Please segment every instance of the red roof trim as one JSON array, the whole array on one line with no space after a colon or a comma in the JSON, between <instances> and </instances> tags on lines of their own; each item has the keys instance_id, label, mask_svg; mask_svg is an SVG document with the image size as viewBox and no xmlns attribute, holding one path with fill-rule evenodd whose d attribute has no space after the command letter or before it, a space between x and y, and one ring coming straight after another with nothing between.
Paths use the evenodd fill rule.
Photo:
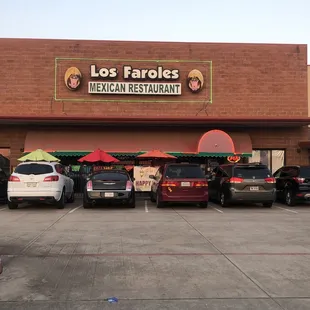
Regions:
<instances>
[{"instance_id":1,"label":"red roof trim","mask_svg":"<svg viewBox=\"0 0 310 310\"><path fill-rule=\"evenodd\" d=\"M179 123L189 123L206 124L215 122L222 124L244 124L259 123L273 125L269 123L280 124L284 123L289 124L310 125L310 117L234 117L162 117L139 117L117 116L110 117L82 116L66 116L68 115L60 116L22 116L10 115L12 116L4 115L0 115L0 121L13 122L33 123L42 121L47 122L65 122L88 123L96 123L100 122L111 123L172 123L170 124Z\"/></svg>"}]
</instances>

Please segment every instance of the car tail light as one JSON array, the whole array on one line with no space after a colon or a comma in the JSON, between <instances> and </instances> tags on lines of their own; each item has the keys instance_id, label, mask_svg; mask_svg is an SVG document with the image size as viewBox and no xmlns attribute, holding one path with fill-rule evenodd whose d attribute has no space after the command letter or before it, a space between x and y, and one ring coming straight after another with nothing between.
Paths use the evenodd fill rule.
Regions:
<instances>
[{"instance_id":1,"label":"car tail light","mask_svg":"<svg viewBox=\"0 0 310 310\"><path fill-rule=\"evenodd\" d=\"M91 179L89 182L88 180L86 187L87 187L87 191L92 191L93 189L93 185Z\"/></svg>"},{"instance_id":2,"label":"car tail light","mask_svg":"<svg viewBox=\"0 0 310 310\"><path fill-rule=\"evenodd\" d=\"M300 184L302 184L304 182L305 178L294 177L293 179Z\"/></svg>"},{"instance_id":3,"label":"car tail light","mask_svg":"<svg viewBox=\"0 0 310 310\"><path fill-rule=\"evenodd\" d=\"M208 187L208 183L205 181L195 181L197 182L193 182L193 187Z\"/></svg>"},{"instance_id":4,"label":"car tail light","mask_svg":"<svg viewBox=\"0 0 310 310\"><path fill-rule=\"evenodd\" d=\"M244 179L242 178L236 177L232 177L226 182L234 184L238 183L242 183Z\"/></svg>"},{"instance_id":5,"label":"car tail light","mask_svg":"<svg viewBox=\"0 0 310 310\"><path fill-rule=\"evenodd\" d=\"M275 178L271 177L267 178L265 178L265 182L268 183L276 183L276 182Z\"/></svg>"},{"instance_id":6,"label":"car tail light","mask_svg":"<svg viewBox=\"0 0 310 310\"><path fill-rule=\"evenodd\" d=\"M10 182L20 182L20 179L16 176L10 176L8 180Z\"/></svg>"},{"instance_id":7,"label":"car tail light","mask_svg":"<svg viewBox=\"0 0 310 310\"><path fill-rule=\"evenodd\" d=\"M55 182L59 181L59 176L57 175L51 175L53 176L49 176L44 178L44 182Z\"/></svg>"},{"instance_id":8,"label":"car tail light","mask_svg":"<svg viewBox=\"0 0 310 310\"><path fill-rule=\"evenodd\" d=\"M132 183L129 181L127 181L126 186L126 191L131 191L132 189Z\"/></svg>"},{"instance_id":9,"label":"car tail light","mask_svg":"<svg viewBox=\"0 0 310 310\"><path fill-rule=\"evenodd\" d=\"M164 181L161 186L164 187L174 187L178 185L178 182L168 181Z\"/></svg>"}]
</instances>

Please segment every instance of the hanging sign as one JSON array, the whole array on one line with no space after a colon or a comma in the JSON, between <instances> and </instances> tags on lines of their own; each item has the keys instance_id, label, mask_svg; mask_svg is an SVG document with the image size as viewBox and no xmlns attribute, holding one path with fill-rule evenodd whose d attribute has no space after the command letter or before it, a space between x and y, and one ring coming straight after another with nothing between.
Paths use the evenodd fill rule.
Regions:
<instances>
[{"instance_id":1,"label":"hanging sign","mask_svg":"<svg viewBox=\"0 0 310 310\"><path fill-rule=\"evenodd\" d=\"M241 157L239 156L228 156L227 159L230 163L236 163L240 161Z\"/></svg>"}]
</instances>

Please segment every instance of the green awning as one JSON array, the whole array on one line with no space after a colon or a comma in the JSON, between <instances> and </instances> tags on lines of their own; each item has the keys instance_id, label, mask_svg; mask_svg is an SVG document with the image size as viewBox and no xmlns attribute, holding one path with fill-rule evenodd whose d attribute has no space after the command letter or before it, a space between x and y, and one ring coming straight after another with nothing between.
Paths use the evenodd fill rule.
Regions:
<instances>
[{"instance_id":1,"label":"green awning","mask_svg":"<svg viewBox=\"0 0 310 310\"><path fill-rule=\"evenodd\" d=\"M193 153L173 152L166 152L169 154L178 157L190 157L194 158L209 157L220 157L237 156L235 155L242 157L250 157L253 155L250 153L235 154L231 153ZM58 151L56 152L50 152L50 154L56 157L82 157L92 152L93 151ZM111 155L115 157L135 157L146 152L147 151L139 152L129 152L125 153L117 152L107 152Z\"/></svg>"}]
</instances>

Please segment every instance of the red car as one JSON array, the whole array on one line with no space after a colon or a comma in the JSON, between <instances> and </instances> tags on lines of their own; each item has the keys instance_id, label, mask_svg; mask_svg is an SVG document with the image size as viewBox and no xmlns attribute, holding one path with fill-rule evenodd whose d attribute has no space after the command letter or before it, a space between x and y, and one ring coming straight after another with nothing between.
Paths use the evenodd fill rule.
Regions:
<instances>
[{"instance_id":1,"label":"red car","mask_svg":"<svg viewBox=\"0 0 310 310\"><path fill-rule=\"evenodd\" d=\"M205 209L208 205L208 183L205 175L201 168L198 164L185 164L171 163L159 168L155 175L150 175L149 177L154 180L151 189L150 197L152 202L156 202L157 208L163 207L167 203L177 202L178 203L194 203L199 205Z\"/></svg>"}]
</instances>

